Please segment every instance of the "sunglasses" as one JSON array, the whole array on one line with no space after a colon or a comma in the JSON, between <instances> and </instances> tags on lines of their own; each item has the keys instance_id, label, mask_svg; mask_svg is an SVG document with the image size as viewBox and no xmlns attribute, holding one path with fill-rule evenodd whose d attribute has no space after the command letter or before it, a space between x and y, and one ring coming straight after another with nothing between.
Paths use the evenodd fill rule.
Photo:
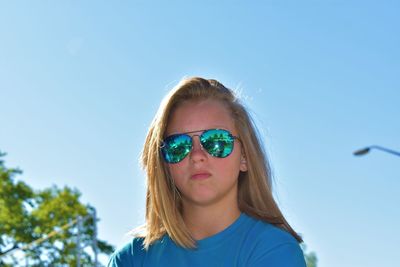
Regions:
<instances>
[{"instance_id":1,"label":"sunglasses","mask_svg":"<svg viewBox=\"0 0 400 267\"><path fill-rule=\"evenodd\" d=\"M240 140L237 136L233 136L228 130L220 129L209 129L205 130L202 130L170 135L164 139L161 145L161 150L164 160L168 163L177 163L181 161L189 154L193 147L193 136L199 136L200 143L203 149L209 154L214 157L220 158L224 158L228 156L232 153L234 146L234 140L236 139ZM194 135L190 136L189 134L197 132L203 132L199 135Z\"/></svg>"}]
</instances>

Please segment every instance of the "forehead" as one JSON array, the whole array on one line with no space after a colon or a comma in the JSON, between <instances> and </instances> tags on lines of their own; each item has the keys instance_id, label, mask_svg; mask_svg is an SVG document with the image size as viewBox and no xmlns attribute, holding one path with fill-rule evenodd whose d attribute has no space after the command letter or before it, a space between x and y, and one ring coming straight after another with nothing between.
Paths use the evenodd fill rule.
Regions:
<instances>
[{"instance_id":1,"label":"forehead","mask_svg":"<svg viewBox=\"0 0 400 267\"><path fill-rule=\"evenodd\" d=\"M201 101L186 101L181 104L172 112L167 125L166 134L168 135L178 133L188 132L206 129L217 128L225 129L231 131L232 133L236 133L234 120L229 109L221 101L213 100L203 100Z\"/></svg>"}]
</instances>

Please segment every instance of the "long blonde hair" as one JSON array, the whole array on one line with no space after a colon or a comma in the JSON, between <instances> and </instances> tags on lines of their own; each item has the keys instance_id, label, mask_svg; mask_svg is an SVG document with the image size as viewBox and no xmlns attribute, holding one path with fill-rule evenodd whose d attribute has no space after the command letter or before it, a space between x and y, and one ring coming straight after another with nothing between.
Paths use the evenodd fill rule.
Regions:
<instances>
[{"instance_id":1,"label":"long blonde hair","mask_svg":"<svg viewBox=\"0 0 400 267\"><path fill-rule=\"evenodd\" d=\"M146 223L137 236L144 237L144 247L147 248L166 234L176 243L185 248L195 248L196 244L185 224L182 217L182 202L179 194L168 172L160 151L160 147L165 133L170 116L179 105L186 101L197 101L209 99L218 100L228 108L235 123L235 127L241 140L246 157L248 171L239 173L238 192L238 203L240 211L253 217L275 225L285 230L294 236L300 243L303 239L294 231L285 219L274 199L272 194L271 171L262 143L258 136L255 125L245 108L233 92L215 80L209 80L198 77L184 79L165 96L158 111L150 126L145 142L141 157L142 166L147 175L146 212Z\"/></svg>"}]
</instances>

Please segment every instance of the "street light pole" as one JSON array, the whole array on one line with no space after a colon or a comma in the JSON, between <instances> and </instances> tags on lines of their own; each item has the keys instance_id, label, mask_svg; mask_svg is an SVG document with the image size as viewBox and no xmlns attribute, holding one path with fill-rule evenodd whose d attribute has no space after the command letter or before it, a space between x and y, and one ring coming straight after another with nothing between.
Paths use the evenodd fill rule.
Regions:
<instances>
[{"instance_id":1,"label":"street light pole","mask_svg":"<svg viewBox=\"0 0 400 267\"><path fill-rule=\"evenodd\" d=\"M93 221L93 236L92 238L93 242L92 247L93 245L94 257L94 266L97 267L98 267L98 252L97 235L97 218L96 209L93 209L93 215L92 213Z\"/></svg>"},{"instance_id":2,"label":"street light pole","mask_svg":"<svg viewBox=\"0 0 400 267\"><path fill-rule=\"evenodd\" d=\"M82 222L83 218L80 216L78 216L77 221L77 233L76 254L76 267L80 267L81 263L80 261L81 255L81 241L82 225L83 227Z\"/></svg>"},{"instance_id":3,"label":"street light pole","mask_svg":"<svg viewBox=\"0 0 400 267\"><path fill-rule=\"evenodd\" d=\"M400 152L390 149L381 146L373 145L372 146L366 147L362 149L360 149L352 153L356 156L362 156L368 153L371 149L375 149L383 151L400 157Z\"/></svg>"}]
</instances>

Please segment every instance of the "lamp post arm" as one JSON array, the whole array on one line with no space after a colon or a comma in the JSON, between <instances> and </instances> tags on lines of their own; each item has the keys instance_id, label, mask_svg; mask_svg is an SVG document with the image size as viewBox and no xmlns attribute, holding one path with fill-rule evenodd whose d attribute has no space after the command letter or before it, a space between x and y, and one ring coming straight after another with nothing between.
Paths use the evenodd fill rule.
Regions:
<instances>
[{"instance_id":1,"label":"lamp post arm","mask_svg":"<svg viewBox=\"0 0 400 267\"><path fill-rule=\"evenodd\" d=\"M379 146L374 145L369 148L373 148L379 150L384 151L386 152L400 157L400 152L386 148Z\"/></svg>"}]
</instances>

